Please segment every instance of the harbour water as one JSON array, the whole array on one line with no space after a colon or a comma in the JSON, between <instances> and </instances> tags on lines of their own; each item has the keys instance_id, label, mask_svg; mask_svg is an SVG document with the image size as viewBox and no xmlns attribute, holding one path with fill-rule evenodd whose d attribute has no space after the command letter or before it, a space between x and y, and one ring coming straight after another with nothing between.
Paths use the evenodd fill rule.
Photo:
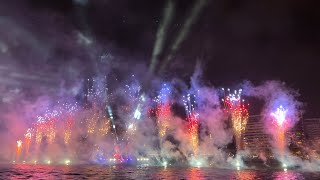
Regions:
<instances>
[{"instance_id":1,"label":"harbour water","mask_svg":"<svg viewBox=\"0 0 320 180\"><path fill-rule=\"evenodd\" d=\"M87 165L71 166L39 165L30 165L23 164L19 165L0 165L0 179L45 179L43 180L52 179L151 179L188 179L192 180L205 179L220 179L224 180L229 179L250 180L265 179L276 179L280 180L289 179L320 179L320 172L307 172L296 170L286 170L288 171L280 170L234 170L226 169L206 168L184 167L138 167L116 166L107 166Z\"/></svg>"}]
</instances>

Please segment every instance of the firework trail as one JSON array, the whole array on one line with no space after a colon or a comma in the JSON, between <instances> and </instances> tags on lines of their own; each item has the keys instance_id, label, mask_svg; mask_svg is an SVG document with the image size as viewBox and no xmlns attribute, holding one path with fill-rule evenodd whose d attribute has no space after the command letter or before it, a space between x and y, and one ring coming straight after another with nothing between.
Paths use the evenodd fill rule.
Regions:
<instances>
[{"instance_id":1,"label":"firework trail","mask_svg":"<svg viewBox=\"0 0 320 180\"><path fill-rule=\"evenodd\" d=\"M288 110L286 109L282 106L280 106L276 111L271 113L270 115L272 116L274 124L276 125L276 140L280 151L281 161L283 161L284 154L285 148L285 137L287 121L287 117L286 117Z\"/></svg>"},{"instance_id":2,"label":"firework trail","mask_svg":"<svg viewBox=\"0 0 320 180\"><path fill-rule=\"evenodd\" d=\"M64 142L66 145L70 143L70 141L72 133L72 128L74 124L74 119L71 117L70 117L65 121L64 128Z\"/></svg>"},{"instance_id":3,"label":"firework trail","mask_svg":"<svg viewBox=\"0 0 320 180\"><path fill-rule=\"evenodd\" d=\"M87 93L87 101L91 104L91 108L89 112L89 116L87 119L87 130L88 134L94 135L98 132L100 136L105 137L111 130L114 137L114 156L121 157L118 146L119 142L119 138L115 122L112 107L110 106L112 93L108 94L108 90L106 82L106 77L104 78L93 78L92 80L88 79L88 83L90 88L88 88ZM121 158L117 158L117 160L121 161Z\"/></svg>"},{"instance_id":4,"label":"firework trail","mask_svg":"<svg viewBox=\"0 0 320 180\"><path fill-rule=\"evenodd\" d=\"M43 123L39 124L41 123L37 123L36 126L36 131L35 140L37 147L38 147L42 140L42 139L44 128L42 124Z\"/></svg>"},{"instance_id":5,"label":"firework trail","mask_svg":"<svg viewBox=\"0 0 320 180\"><path fill-rule=\"evenodd\" d=\"M139 83L135 78L134 80L134 75L132 75L133 79L133 83L132 81L131 85L126 85L125 96L128 97L129 101L128 117L127 118L129 119L129 123L127 125L127 139L129 142L130 136L134 134L137 128L137 124L139 119L140 121L142 114L141 112L143 104L145 101L145 95L143 92L141 95L141 87Z\"/></svg>"},{"instance_id":6,"label":"firework trail","mask_svg":"<svg viewBox=\"0 0 320 180\"><path fill-rule=\"evenodd\" d=\"M248 113L247 106L250 104L245 104L243 99L242 98L242 89L239 89L239 91L234 90L234 93L231 93L229 88L227 94L225 93L224 88L222 89L225 95L224 99L222 99L224 106L226 112L231 114L231 118L233 131L235 136L237 151L241 150L243 148L242 145L242 140L246 127L248 120Z\"/></svg>"},{"instance_id":7,"label":"firework trail","mask_svg":"<svg viewBox=\"0 0 320 180\"><path fill-rule=\"evenodd\" d=\"M163 138L166 134L168 128L171 115L171 106L170 101L171 87L164 83L159 94L154 100L156 104L155 115L156 113L157 118L157 122L159 134L160 138Z\"/></svg>"},{"instance_id":8,"label":"firework trail","mask_svg":"<svg viewBox=\"0 0 320 180\"><path fill-rule=\"evenodd\" d=\"M119 162L123 162L124 159L123 158L120 152L118 142L119 140L114 119L111 106L107 106L107 109L109 116L110 119L112 124L112 128L114 133L113 133L115 137L114 140L114 158Z\"/></svg>"},{"instance_id":9,"label":"firework trail","mask_svg":"<svg viewBox=\"0 0 320 180\"><path fill-rule=\"evenodd\" d=\"M105 110L108 98L107 92L108 90L106 83L106 77L104 78L98 78L88 79L87 83L89 87L88 87L86 95L87 102L87 106L91 107L89 111L89 115L86 120L87 126L87 134L92 135L96 133L96 131L100 132L101 135L105 135L108 133L109 129L108 127L109 121L106 117L106 113ZM101 128L96 128L99 124Z\"/></svg>"},{"instance_id":10,"label":"firework trail","mask_svg":"<svg viewBox=\"0 0 320 180\"><path fill-rule=\"evenodd\" d=\"M110 121L111 119L112 126L113 132L114 130L115 142L117 142L119 140L116 129L116 125L115 124L113 115L111 106L107 106L107 110L109 115Z\"/></svg>"},{"instance_id":11,"label":"firework trail","mask_svg":"<svg viewBox=\"0 0 320 180\"><path fill-rule=\"evenodd\" d=\"M17 142L17 151L16 155L17 153L16 160L18 163L20 159L21 150L22 146L22 142L23 141L19 140Z\"/></svg>"},{"instance_id":12,"label":"firework trail","mask_svg":"<svg viewBox=\"0 0 320 180\"><path fill-rule=\"evenodd\" d=\"M25 143L24 150L25 151L24 158L29 160L30 148L35 142L35 151L32 153L38 152L43 140L45 140L49 145L55 143L56 136L59 132L58 126L60 121L64 123L62 134L64 137L65 144L68 144L70 140L72 127L74 120L73 116L77 109L77 104L73 105L67 103L61 104L58 102L56 107L51 107L52 110L46 109L43 116L37 116L37 120L33 125L33 127L27 129L26 133L24 135L24 145Z\"/></svg>"},{"instance_id":13,"label":"firework trail","mask_svg":"<svg viewBox=\"0 0 320 180\"><path fill-rule=\"evenodd\" d=\"M93 106L90 112L91 116L87 119L87 133L90 134L94 134L96 129L98 119L99 115L98 112L99 112L96 104L93 104Z\"/></svg>"},{"instance_id":14,"label":"firework trail","mask_svg":"<svg viewBox=\"0 0 320 180\"><path fill-rule=\"evenodd\" d=\"M105 116L104 116L101 121L100 128L98 129L100 134L100 136L105 136L109 133L110 129L110 120Z\"/></svg>"},{"instance_id":15,"label":"firework trail","mask_svg":"<svg viewBox=\"0 0 320 180\"><path fill-rule=\"evenodd\" d=\"M49 121L48 122L48 126L47 130L46 135L48 139L48 143L50 144L54 143L56 135L56 121L57 120L53 119Z\"/></svg>"},{"instance_id":16,"label":"firework trail","mask_svg":"<svg viewBox=\"0 0 320 180\"><path fill-rule=\"evenodd\" d=\"M196 99L195 95L191 95L189 93L186 97L184 96L183 95L183 99L185 110L187 115L188 127L189 133L190 131L191 141L190 139L192 146L193 150L193 154L196 156L198 155L199 137L199 122L198 118L199 114L198 113L197 114L195 109L196 103L195 99Z\"/></svg>"},{"instance_id":17,"label":"firework trail","mask_svg":"<svg viewBox=\"0 0 320 180\"><path fill-rule=\"evenodd\" d=\"M65 117L66 118L64 122L64 142L66 145L70 143L71 138L72 134L72 129L75 123L74 114L78 110L77 103L73 104L66 103L62 104L62 111L66 111L65 114L66 114Z\"/></svg>"},{"instance_id":18,"label":"firework trail","mask_svg":"<svg viewBox=\"0 0 320 180\"><path fill-rule=\"evenodd\" d=\"M32 138L32 130L33 129L29 128L24 136L25 136L25 151L27 158L29 154L29 152L30 145Z\"/></svg>"},{"instance_id":19,"label":"firework trail","mask_svg":"<svg viewBox=\"0 0 320 180\"><path fill-rule=\"evenodd\" d=\"M61 111L57 110L54 110L50 112L51 111L47 110L44 116L39 116L37 117L37 121L35 125L36 127L36 142L39 146L44 136L47 140L49 144L50 144L54 143L56 135L56 123L58 119L58 118L61 114Z\"/></svg>"},{"instance_id":20,"label":"firework trail","mask_svg":"<svg viewBox=\"0 0 320 180\"><path fill-rule=\"evenodd\" d=\"M171 108L169 104L159 104L158 106L157 104L156 114L158 118L157 124L158 122L159 133L160 137L164 137L165 136L169 125L168 123L171 113Z\"/></svg>"}]
</instances>

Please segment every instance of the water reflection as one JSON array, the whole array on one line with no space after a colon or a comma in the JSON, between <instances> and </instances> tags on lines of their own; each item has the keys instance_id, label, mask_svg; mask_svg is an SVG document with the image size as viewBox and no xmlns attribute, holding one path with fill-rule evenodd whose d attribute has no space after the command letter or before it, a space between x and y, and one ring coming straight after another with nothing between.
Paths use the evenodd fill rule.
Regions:
<instances>
[{"instance_id":1,"label":"water reflection","mask_svg":"<svg viewBox=\"0 0 320 180\"><path fill-rule=\"evenodd\" d=\"M203 174L199 168L192 168L188 171L187 175L187 179L194 180L201 180L205 179L203 176Z\"/></svg>"},{"instance_id":2,"label":"water reflection","mask_svg":"<svg viewBox=\"0 0 320 180\"><path fill-rule=\"evenodd\" d=\"M55 179L59 177L62 173L63 168L58 170L53 166L43 165L33 165L19 164L11 167L8 175L12 179L25 178L30 179L44 179L42 178L49 179Z\"/></svg>"},{"instance_id":3,"label":"water reflection","mask_svg":"<svg viewBox=\"0 0 320 180\"><path fill-rule=\"evenodd\" d=\"M257 179L256 176L257 175L256 171L252 170L239 170L241 171L237 171L236 179L241 180L253 180Z\"/></svg>"},{"instance_id":4,"label":"water reflection","mask_svg":"<svg viewBox=\"0 0 320 180\"><path fill-rule=\"evenodd\" d=\"M186 179L191 180L214 179L224 179L245 180L268 179L285 180L290 179L319 179L320 175L320 172L307 172L288 170L287 172L283 171L269 170L241 170L239 171L227 169L201 168L173 167L168 168L152 167L145 167L141 168L137 167L122 167L114 166L116 167L102 166L67 166L33 165L28 165L0 165L0 179L167 179Z\"/></svg>"},{"instance_id":5,"label":"water reflection","mask_svg":"<svg viewBox=\"0 0 320 180\"><path fill-rule=\"evenodd\" d=\"M280 172L275 172L273 176L275 180L298 180L305 179L301 173L294 171L278 171Z\"/></svg>"},{"instance_id":6,"label":"water reflection","mask_svg":"<svg viewBox=\"0 0 320 180\"><path fill-rule=\"evenodd\" d=\"M174 179L175 173L174 175L175 171L176 170L172 169L164 168L161 172L161 174L155 174L156 177L163 177L165 179Z\"/></svg>"}]
</instances>

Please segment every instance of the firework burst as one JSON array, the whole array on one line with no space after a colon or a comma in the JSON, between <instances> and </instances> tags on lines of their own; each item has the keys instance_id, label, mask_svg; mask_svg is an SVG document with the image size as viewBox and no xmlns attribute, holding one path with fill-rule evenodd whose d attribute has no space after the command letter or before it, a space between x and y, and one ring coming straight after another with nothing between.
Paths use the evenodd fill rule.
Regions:
<instances>
[{"instance_id":1,"label":"firework burst","mask_svg":"<svg viewBox=\"0 0 320 180\"><path fill-rule=\"evenodd\" d=\"M137 122L141 117L141 107L145 99L144 94L141 94L141 87L138 81L136 80L134 75L132 75L132 83L129 85L125 85L125 96L129 97L129 103L128 101L129 107L127 110L128 112L128 117L129 121L127 125L127 139L129 142L130 136L134 134L137 128Z\"/></svg>"},{"instance_id":2,"label":"firework burst","mask_svg":"<svg viewBox=\"0 0 320 180\"><path fill-rule=\"evenodd\" d=\"M196 104L196 100L195 102L196 97L197 96L188 94L185 98L185 96L183 96L184 105L187 116L188 125L188 129L190 133L191 138L191 142L193 150L194 155L197 155L198 153L199 139L199 122L198 118L199 114L197 113L196 112L195 108Z\"/></svg>"},{"instance_id":3,"label":"firework burst","mask_svg":"<svg viewBox=\"0 0 320 180\"><path fill-rule=\"evenodd\" d=\"M100 128L98 130L101 136L105 136L109 133L110 129L110 120L105 116L101 119Z\"/></svg>"},{"instance_id":4,"label":"firework burst","mask_svg":"<svg viewBox=\"0 0 320 180\"><path fill-rule=\"evenodd\" d=\"M286 115L288 110L287 110L282 106L280 106L276 111L271 113L271 115L274 119L274 121L279 127L283 127L286 123Z\"/></svg>"},{"instance_id":5,"label":"firework burst","mask_svg":"<svg viewBox=\"0 0 320 180\"><path fill-rule=\"evenodd\" d=\"M157 122L159 131L159 135L161 138L165 136L168 128L171 115L171 107L169 98L170 98L171 91L170 87L166 84L163 84L163 86L159 94L155 99L154 101L156 104L155 115L156 113L157 118Z\"/></svg>"},{"instance_id":6,"label":"firework burst","mask_svg":"<svg viewBox=\"0 0 320 180\"><path fill-rule=\"evenodd\" d=\"M63 110L65 114L64 116L66 119L64 121L64 142L65 144L69 144L71 139L72 131L72 129L75 123L74 117L74 113L76 113L78 109L77 103L73 104L66 103L62 104Z\"/></svg>"},{"instance_id":7,"label":"firework burst","mask_svg":"<svg viewBox=\"0 0 320 180\"><path fill-rule=\"evenodd\" d=\"M26 144L25 148L26 156L28 156L29 152L30 145L32 137L32 130L33 129L29 128L24 136L25 136L25 146Z\"/></svg>"},{"instance_id":8,"label":"firework burst","mask_svg":"<svg viewBox=\"0 0 320 180\"><path fill-rule=\"evenodd\" d=\"M247 107L250 104L245 104L245 102L243 98L242 97L242 91L240 88L237 92L235 89L234 93L231 93L229 88L227 95L224 91L225 96L222 100L226 112L227 112L231 115L232 127L235 135L236 141L236 146L238 151L242 149L242 138L246 129L246 127L248 120L248 116L249 116L248 112Z\"/></svg>"},{"instance_id":9,"label":"firework burst","mask_svg":"<svg viewBox=\"0 0 320 180\"><path fill-rule=\"evenodd\" d=\"M276 132L275 134L276 138L276 142L279 148L280 152L281 160L283 160L284 153L285 147L285 135L286 131L287 115L288 110L286 109L282 106L281 106L274 112L270 113L271 117L272 116L274 124L276 124Z\"/></svg>"},{"instance_id":10,"label":"firework burst","mask_svg":"<svg viewBox=\"0 0 320 180\"><path fill-rule=\"evenodd\" d=\"M17 152L16 161L18 162L20 159L21 150L22 146L22 142L23 141L19 140L17 142Z\"/></svg>"},{"instance_id":11,"label":"firework burst","mask_svg":"<svg viewBox=\"0 0 320 180\"><path fill-rule=\"evenodd\" d=\"M55 110L51 112L50 112L47 110L46 114L43 116L38 116L36 124L35 123L36 129L36 143L39 144L42 140L45 136L49 144L51 144L55 141L56 133L56 125L57 119L61 113L61 112Z\"/></svg>"}]
</instances>

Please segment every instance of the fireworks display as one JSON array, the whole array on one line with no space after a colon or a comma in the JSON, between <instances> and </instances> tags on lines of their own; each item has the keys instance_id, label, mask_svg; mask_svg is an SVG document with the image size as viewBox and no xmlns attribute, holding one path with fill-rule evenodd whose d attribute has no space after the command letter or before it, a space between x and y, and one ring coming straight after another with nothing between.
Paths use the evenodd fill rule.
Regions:
<instances>
[{"instance_id":1,"label":"fireworks display","mask_svg":"<svg viewBox=\"0 0 320 180\"><path fill-rule=\"evenodd\" d=\"M110 120L105 116L102 120L101 124L100 125L99 131L101 136L105 136L109 133L110 129Z\"/></svg>"},{"instance_id":2,"label":"fireworks display","mask_svg":"<svg viewBox=\"0 0 320 180\"><path fill-rule=\"evenodd\" d=\"M128 104L125 108L128 113L127 112L128 116L128 122L126 126L127 130L126 133L127 131L127 141L130 141L130 137L134 134L137 129L137 121L140 120L141 116L141 107L142 107L145 100L145 95L143 94L141 94L141 87L138 81L136 80L134 75L132 75L132 83L129 85L125 85L125 89L124 92L129 98L129 102L126 103Z\"/></svg>"},{"instance_id":3,"label":"fireworks display","mask_svg":"<svg viewBox=\"0 0 320 180\"><path fill-rule=\"evenodd\" d=\"M220 108L216 111L221 112L218 98L215 105L211 106L197 88L181 91L170 83L163 83L154 91L149 92L143 91L138 81L132 76L130 81L124 83L113 89L107 87L106 78L88 79L84 92L84 96L77 101L66 98L50 102L34 117L34 121L20 137L24 137L23 141L17 141L15 157L16 163L29 162L48 163L52 164L61 163L65 164L76 163L78 159L82 158L94 163L108 164L123 163L131 161L135 158L136 162L143 163L154 161L160 164L164 162L170 162L180 155L186 157L190 165L198 167L205 165L206 161L202 156L211 156L208 144L214 142L221 137L214 131L226 131L222 128L227 128L234 133L237 152L243 150L242 145L248 119L248 104L242 99L242 90L232 91L224 91L223 106L226 113L231 118L231 126L225 121L215 121L209 111L202 108ZM269 114L278 128L278 142L284 150L284 136L287 120L286 114L287 110L281 106L276 111ZM217 123L221 123L221 130L214 129ZM179 92L190 92L183 96L179 96ZM227 116L222 117L227 120ZM57 163L56 159L61 159Z\"/></svg>"},{"instance_id":4,"label":"fireworks display","mask_svg":"<svg viewBox=\"0 0 320 180\"><path fill-rule=\"evenodd\" d=\"M72 132L72 128L74 121L75 120L71 118L73 117L71 117L67 118L67 119L64 126L65 126L64 129L64 142L65 144L69 144L70 142Z\"/></svg>"},{"instance_id":5,"label":"fireworks display","mask_svg":"<svg viewBox=\"0 0 320 180\"><path fill-rule=\"evenodd\" d=\"M94 104L93 103L93 107L91 111L92 115L93 116L90 116L87 120L87 130L88 134L94 134L96 129L97 122L99 118L99 110L97 110L97 106Z\"/></svg>"},{"instance_id":6,"label":"fireworks display","mask_svg":"<svg viewBox=\"0 0 320 180\"><path fill-rule=\"evenodd\" d=\"M278 108L277 108L276 112L272 112L271 115L272 116L273 116L276 123L279 127L283 127L284 126L286 122L286 118L287 110L283 108L285 107L281 106Z\"/></svg>"},{"instance_id":7,"label":"fireworks display","mask_svg":"<svg viewBox=\"0 0 320 180\"><path fill-rule=\"evenodd\" d=\"M157 117L157 121L159 133L160 138L165 136L169 125L168 124L169 120L170 121L171 114L170 95L171 91L170 87L166 84L163 84L163 85L158 96L155 98L156 108L155 113Z\"/></svg>"},{"instance_id":8,"label":"fireworks display","mask_svg":"<svg viewBox=\"0 0 320 180\"><path fill-rule=\"evenodd\" d=\"M199 127L199 122L198 118L199 114L198 113L197 114L195 109L196 103L195 99L196 99L195 95L191 95L189 94L185 97L184 95L183 98L185 109L187 116L188 125L188 129L190 133L191 138L191 142L193 150L194 155L197 155L198 153L199 139L198 135Z\"/></svg>"},{"instance_id":9,"label":"fireworks display","mask_svg":"<svg viewBox=\"0 0 320 180\"><path fill-rule=\"evenodd\" d=\"M231 93L229 88L226 93L223 87L224 95L225 95L224 99L222 99L223 104L226 112L230 113L231 117L232 126L234 133L236 141L236 146L238 151L242 149L242 138L246 129L246 127L248 120L248 113L247 106L250 104L245 104L245 102L241 95L242 95L242 89L236 90L232 93Z\"/></svg>"},{"instance_id":10,"label":"fireworks display","mask_svg":"<svg viewBox=\"0 0 320 180\"><path fill-rule=\"evenodd\" d=\"M17 148L16 159L17 163L20 159L21 150L22 146L22 142L23 141L19 140L17 142Z\"/></svg>"},{"instance_id":11,"label":"fireworks display","mask_svg":"<svg viewBox=\"0 0 320 180\"><path fill-rule=\"evenodd\" d=\"M282 106L279 106L276 111L271 113L270 115L272 116L274 123L275 125L276 123L276 131L275 135L276 137L275 139L280 151L281 160L283 160L284 153L285 149L285 138L287 118L286 115L288 110L286 109Z\"/></svg>"},{"instance_id":12,"label":"fireworks display","mask_svg":"<svg viewBox=\"0 0 320 180\"><path fill-rule=\"evenodd\" d=\"M162 1L120 2L104 1L73 0L69 1L28 1L21 3L13 2L3 3L4 16L0 17L0 102L0 141L3 146L0 150L0 164L8 164L15 169L29 166L33 169L48 170L51 178L50 172L61 166L67 170L91 165L102 171L98 177L117 177L124 167L137 172L126 172L126 176L137 180L140 176L157 179L153 171L164 172L164 176L188 178L188 173L182 172L184 168L194 171L193 178L208 167L226 169L229 178L236 178L236 169L243 170L254 166L257 170L269 167L299 168L303 166L320 171L320 135L318 126L320 121L314 103L320 103L315 85L317 81L315 59L318 52L314 45L320 42L314 16L315 6L310 9L308 5L295 2L260 2L252 1L236 2L198 0L191 2L172 0ZM63 172L63 177L77 177L76 174ZM252 177L258 179L261 174L253 172ZM275 9L275 13L269 15L269 9ZM176 175L171 172L182 171Z\"/></svg>"},{"instance_id":13,"label":"fireworks display","mask_svg":"<svg viewBox=\"0 0 320 180\"><path fill-rule=\"evenodd\" d=\"M25 136L25 148L26 156L28 156L29 152L30 145L32 137L32 129L29 128L26 133Z\"/></svg>"}]
</instances>

